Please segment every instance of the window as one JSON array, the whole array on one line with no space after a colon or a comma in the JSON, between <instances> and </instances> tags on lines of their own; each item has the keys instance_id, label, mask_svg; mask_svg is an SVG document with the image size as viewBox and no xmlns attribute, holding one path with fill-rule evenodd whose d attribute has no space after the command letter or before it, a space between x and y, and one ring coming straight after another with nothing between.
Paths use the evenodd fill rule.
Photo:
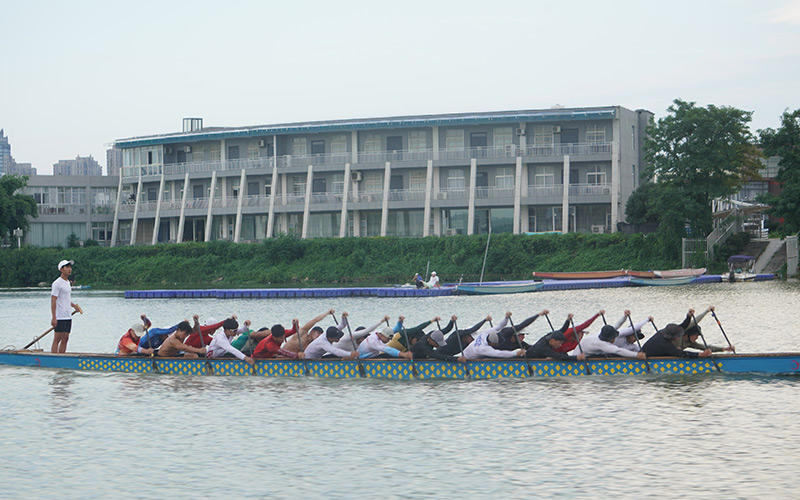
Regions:
<instances>
[{"instance_id":1,"label":"window","mask_svg":"<svg viewBox=\"0 0 800 500\"><path fill-rule=\"evenodd\" d=\"M513 131L512 127L499 127L494 129L493 134L493 146L498 148L513 145Z\"/></svg>"},{"instance_id":2,"label":"window","mask_svg":"<svg viewBox=\"0 0 800 500\"><path fill-rule=\"evenodd\" d=\"M258 195L259 187L259 183L257 182L248 182L247 193L248 196L256 196Z\"/></svg>"},{"instance_id":3,"label":"window","mask_svg":"<svg viewBox=\"0 0 800 500\"><path fill-rule=\"evenodd\" d=\"M227 159L230 160L235 160L240 158L240 149L238 145L236 146L229 146L227 149Z\"/></svg>"},{"instance_id":4,"label":"window","mask_svg":"<svg viewBox=\"0 0 800 500\"><path fill-rule=\"evenodd\" d=\"M247 159L257 159L260 157L260 153L257 141L253 140L248 141L247 148Z\"/></svg>"},{"instance_id":5,"label":"window","mask_svg":"<svg viewBox=\"0 0 800 500\"><path fill-rule=\"evenodd\" d=\"M550 166L535 166L534 183L535 186L554 186L554 167Z\"/></svg>"},{"instance_id":6,"label":"window","mask_svg":"<svg viewBox=\"0 0 800 500\"><path fill-rule=\"evenodd\" d=\"M497 188L504 189L510 189L514 187L514 178L513 169L509 167L504 167L497 170L497 174L495 178L495 184Z\"/></svg>"},{"instance_id":7,"label":"window","mask_svg":"<svg viewBox=\"0 0 800 500\"><path fill-rule=\"evenodd\" d=\"M606 134L605 127L601 125L588 125L586 131L586 142L592 144L596 144L606 142L605 136Z\"/></svg>"},{"instance_id":8,"label":"window","mask_svg":"<svg viewBox=\"0 0 800 500\"><path fill-rule=\"evenodd\" d=\"M369 172L365 172L364 177L364 192L382 192L383 177L382 172L378 171L371 171Z\"/></svg>"},{"instance_id":9,"label":"window","mask_svg":"<svg viewBox=\"0 0 800 500\"><path fill-rule=\"evenodd\" d=\"M206 148L200 145L198 145L193 148L192 157L192 162L203 162L205 158L204 155L205 149Z\"/></svg>"},{"instance_id":10,"label":"window","mask_svg":"<svg viewBox=\"0 0 800 500\"><path fill-rule=\"evenodd\" d=\"M325 140L311 140L311 155L320 155L325 153Z\"/></svg>"},{"instance_id":11,"label":"window","mask_svg":"<svg viewBox=\"0 0 800 500\"><path fill-rule=\"evenodd\" d=\"M292 145L291 150L293 156L306 156L306 138L292 138Z\"/></svg>"},{"instance_id":12,"label":"window","mask_svg":"<svg viewBox=\"0 0 800 500\"><path fill-rule=\"evenodd\" d=\"M347 153L347 139L346 135L336 135L331 138L331 142L330 146L331 150L331 154L342 154Z\"/></svg>"},{"instance_id":13,"label":"window","mask_svg":"<svg viewBox=\"0 0 800 500\"><path fill-rule=\"evenodd\" d=\"M474 132L470 134L470 148L481 148L487 146L487 132Z\"/></svg>"},{"instance_id":14,"label":"window","mask_svg":"<svg viewBox=\"0 0 800 500\"><path fill-rule=\"evenodd\" d=\"M379 153L381 150L381 140L380 135L376 134L366 134L364 141L364 152L369 153Z\"/></svg>"},{"instance_id":15,"label":"window","mask_svg":"<svg viewBox=\"0 0 800 500\"><path fill-rule=\"evenodd\" d=\"M92 225L92 239L99 241L107 241L111 240L112 231L113 227L113 223L109 222L93 222Z\"/></svg>"},{"instance_id":16,"label":"window","mask_svg":"<svg viewBox=\"0 0 800 500\"><path fill-rule=\"evenodd\" d=\"M445 143L445 149L450 150L456 150L464 148L464 131L459 129L454 130L453 129L449 130L446 130Z\"/></svg>"},{"instance_id":17,"label":"window","mask_svg":"<svg viewBox=\"0 0 800 500\"><path fill-rule=\"evenodd\" d=\"M594 185L601 185L606 184L606 173L603 167L596 164L587 174L587 184Z\"/></svg>"},{"instance_id":18,"label":"window","mask_svg":"<svg viewBox=\"0 0 800 500\"><path fill-rule=\"evenodd\" d=\"M421 151L427 149L427 139L425 131L409 131L408 141L409 141L408 149L412 151Z\"/></svg>"},{"instance_id":19,"label":"window","mask_svg":"<svg viewBox=\"0 0 800 500\"><path fill-rule=\"evenodd\" d=\"M292 176L292 192L294 195L301 196L306 194L306 178L303 176Z\"/></svg>"},{"instance_id":20,"label":"window","mask_svg":"<svg viewBox=\"0 0 800 500\"><path fill-rule=\"evenodd\" d=\"M409 191L424 191L426 188L427 180L425 171L412 171L409 175Z\"/></svg>"},{"instance_id":21,"label":"window","mask_svg":"<svg viewBox=\"0 0 800 500\"><path fill-rule=\"evenodd\" d=\"M446 186L447 190L462 190L466 188L466 184L463 170L459 169L448 169L447 173L447 177Z\"/></svg>"},{"instance_id":22,"label":"window","mask_svg":"<svg viewBox=\"0 0 800 500\"><path fill-rule=\"evenodd\" d=\"M336 194L342 194L344 190L344 173L335 173L332 175L331 186L331 193Z\"/></svg>"},{"instance_id":23,"label":"window","mask_svg":"<svg viewBox=\"0 0 800 500\"><path fill-rule=\"evenodd\" d=\"M544 146L553 146L554 140L553 126L549 125L545 126L533 126L534 133L533 140L533 145L541 147Z\"/></svg>"},{"instance_id":24,"label":"window","mask_svg":"<svg viewBox=\"0 0 800 500\"><path fill-rule=\"evenodd\" d=\"M220 161L221 159L221 146L219 143L215 143L210 145L210 154L209 156L211 161Z\"/></svg>"}]
</instances>

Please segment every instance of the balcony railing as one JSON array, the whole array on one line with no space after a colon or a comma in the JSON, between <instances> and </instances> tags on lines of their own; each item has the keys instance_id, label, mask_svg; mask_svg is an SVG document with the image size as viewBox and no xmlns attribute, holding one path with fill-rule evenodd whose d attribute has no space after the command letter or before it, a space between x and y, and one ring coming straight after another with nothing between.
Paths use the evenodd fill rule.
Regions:
<instances>
[{"instance_id":1,"label":"balcony railing","mask_svg":"<svg viewBox=\"0 0 800 500\"><path fill-rule=\"evenodd\" d=\"M341 204L343 197L343 193L315 193L311 195L311 204L315 204L334 203Z\"/></svg>"},{"instance_id":2,"label":"balcony railing","mask_svg":"<svg viewBox=\"0 0 800 500\"><path fill-rule=\"evenodd\" d=\"M586 155L609 154L612 150L612 146L610 142L602 143L574 143L543 145L528 145L525 149L525 156L561 156L566 155L575 156Z\"/></svg>"},{"instance_id":3,"label":"balcony railing","mask_svg":"<svg viewBox=\"0 0 800 500\"><path fill-rule=\"evenodd\" d=\"M538 185L528 186L527 193L527 197L552 196L559 196L559 197L563 195L563 185L560 184L556 185Z\"/></svg>"},{"instance_id":4,"label":"balcony railing","mask_svg":"<svg viewBox=\"0 0 800 500\"><path fill-rule=\"evenodd\" d=\"M87 210L87 206L85 204L65 205L45 205L39 204L37 206L37 210L40 215L79 215L86 214Z\"/></svg>"},{"instance_id":5,"label":"balcony railing","mask_svg":"<svg viewBox=\"0 0 800 500\"><path fill-rule=\"evenodd\" d=\"M353 202L383 202L383 192L377 191L375 192L360 192L357 194L354 193L351 198Z\"/></svg>"},{"instance_id":6,"label":"balcony railing","mask_svg":"<svg viewBox=\"0 0 800 500\"><path fill-rule=\"evenodd\" d=\"M389 201L405 201L420 200L424 200L426 194L424 190L390 190L389 195Z\"/></svg>"},{"instance_id":7,"label":"balcony railing","mask_svg":"<svg viewBox=\"0 0 800 500\"><path fill-rule=\"evenodd\" d=\"M451 189L441 190L435 193L435 199L440 200L464 199L468 199L470 195L468 189L465 188L461 189Z\"/></svg>"},{"instance_id":8,"label":"balcony railing","mask_svg":"<svg viewBox=\"0 0 800 500\"><path fill-rule=\"evenodd\" d=\"M501 197L514 197L514 188L486 187L476 187L476 198Z\"/></svg>"},{"instance_id":9,"label":"balcony railing","mask_svg":"<svg viewBox=\"0 0 800 500\"><path fill-rule=\"evenodd\" d=\"M359 152L358 158L359 163L366 163L375 162L380 163L402 161L425 161L433 159L433 150L429 149L423 150L402 150L382 152Z\"/></svg>"},{"instance_id":10,"label":"balcony railing","mask_svg":"<svg viewBox=\"0 0 800 500\"><path fill-rule=\"evenodd\" d=\"M611 184L569 184L569 195L609 195L611 192Z\"/></svg>"}]
</instances>

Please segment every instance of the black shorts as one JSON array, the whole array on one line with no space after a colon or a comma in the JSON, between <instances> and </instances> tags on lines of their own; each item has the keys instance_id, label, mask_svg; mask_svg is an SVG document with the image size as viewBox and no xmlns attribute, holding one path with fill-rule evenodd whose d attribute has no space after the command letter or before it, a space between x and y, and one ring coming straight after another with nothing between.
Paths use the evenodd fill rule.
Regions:
<instances>
[{"instance_id":1,"label":"black shorts","mask_svg":"<svg viewBox=\"0 0 800 500\"><path fill-rule=\"evenodd\" d=\"M68 319L66 320L57 320L57 323L54 329L55 332L71 333L71 329L72 319Z\"/></svg>"}]
</instances>

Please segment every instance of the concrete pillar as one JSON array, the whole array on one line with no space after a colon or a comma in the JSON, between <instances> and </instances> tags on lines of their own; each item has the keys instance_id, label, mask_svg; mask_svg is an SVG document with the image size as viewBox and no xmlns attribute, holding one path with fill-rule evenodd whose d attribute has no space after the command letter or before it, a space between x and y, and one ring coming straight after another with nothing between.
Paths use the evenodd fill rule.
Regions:
<instances>
[{"instance_id":1,"label":"concrete pillar","mask_svg":"<svg viewBox=\"0 0 800 500\"><path fill-rule=\"evenodd\" d=\"M276 185L278 177L277 165L277 161L273 161L273 165L272 174L270 182L271 187L268 214L267 232L266 237L272 237L274 228L274 224L275 214L274 210L275 202ZM276 146L273 146L274 151Z\"/></svg>"},{"instance_id":2,"label":"concrete pillar","mask_svg":"<svg viewBox=\"0 0 800 500\"><path fill-rule=\"evenodd\" d=\"M211 237L213 218L213 206L216 183L216 170L212 171L212 175L210 189L210 195L208 201L208 205L206 222L205 233L205 237L204 241L208 242L211 241Z\"/></svg>"},{"instance_id":3,"label":"concrete pillar","mask_svg":"<svg viewBox=\"0 0 800 500\"><path fill-rule=\"evenodd\" d=\"M468 221L467 234L470 235L474 234L475 206L476 188L477 164L477 160L473 158L471 161L470 169L468 215Z\"/></svg>"},{"instance_id":4,"label":"concrete pillar","mask_svg":"<svg viewBox=\"0 0 800 500\"><path fill-rule=\"evenodd\" d=\"M119 212L121 204L122 192L122 170L120 170L120 175L118 185L118 189L117 198L115 206L114 218L112 228L112 234L110 246L112 247L116 246L117 239L118 235L119 217Z\"/></svg>"},{"instance_id":5,"label":"concrete pillar","mask_svg":"<svg viewBox=\"0 0 800 500\"><path fill-rule=\"evenodd\" d=\"M306 239L308 236L308 224L310 212L310 204L312 195L313 177L313 166L309 164L307 174L305 199L301 235L301 239Z\"/></svg>"},{"instance_id":6,"label":"concrete pillar","mask_svg":"<svg viewBox=\"0 0 800 500\"><path fill-rule=\"evenodd\" d=\"M187 171L185 174L183 189L183 193L181 203L181 207L177 235L176 240L177 244L182 242L185 223L185 212L187 203L189 188L189 174Z\"/></svg>"},{"instance_id":7,"label":"concrete pillar","mask_svg":"<svg viewBox=\"0 0 800 500\"><path fill-rule=\"evenodd\" d=\"M798 269L798 236L797 235L786 237L787 267L787 276L789 277L797 275Z\"/></svg>"},{"instance_id":8,"label":"concrete pillar","mask_svg":"<svg viewBox=\"0 0 800 500\"><path fill-rule=\"evenodd\" d=\"M563 159L563 175L562 181L563 185L562 204L562 234L567 234L569 226L569 190L570 168L570 159L569 155L565 155Z\"/></svg>"},{"instance_id":9,"label":"concrete pillar","mask_svg":"<svg viewBox=\"0 0 800 500\"><path fill-rule=\"evenodd\" d=\"M518 156L516 159L516 164L514 198L514 211L513 234L520 234L521 210L521 200L522 178L522 157Z\"/></svg>"},{"instance_id":10,"label":"concrete pillar","mask_svg":"<svg viewBox=\"0 0 800 500\"><path fill-rule=\"evenodd\" d=\"M380 235L385 237L387 233L388 219L388 212L389 192L391 173L391 165L389 161L385 163L384 179L383 196L381 218L381 231Z\"/></svg>"},{"instance_id":11,"label":"concrete pillar","mask_svg":"<svg viewBox=\"0 0 800 500\"><path fill-rule=\"evenodd\" d=\"M423 233L423 237L429 236L430 234L431 201L433 176L433 160L428 160L427 164L426 179L426 185L425 194L423 224L424 222Z\"/></svg>"},{"instance_id":12,"label":"concrete pillar","mask_svg":"<svg viewBox=\"0 0 800 500\"><path fill-rule=\"evenodd\" d=\"M433 210L434 223L433 234L437 236L442 236L442 227L441 223L442 213L442 208L437 208ZM432 189L433 193L432 197L438 197L438 193L440 192L440 167L436 166L433 167L432 180Z\"/></svg>"},{"instance_id":13,"label":"concrete pillar","mask_svg":"<svg viewBox=\"0 0 800 500\"><path fill-rule=\"evenodd\" d=\"M342 204L340 216L340 226L339 237L342 238L346 237L347 233L347 228L348 214L347 209L351 183L351 164L346 162L345 166L342 199Z\"/></svg>"},{"instance_id":14,"label":"concrete pillar","mask_svg":"<svg viewBox=\"0 0 800 500\"><path fill-rule=\"evenodd\" d=\"M351 160L353 164L358 164L358 131L351 131L351 147L352 151L351 152L352 158Z\"/></svg>"},{"instance_id":15,"label":"concrete pillar","mask_svg":"<svg viewBox=\"0 0 800 500\"><path fill-rule=\"evenodd\" d=\"M433 160L440 160L439 141L439 126L432 126L432 142Z\"/></svg>"},{"instance_id":16,"label":"concrete pillar","mask_svg":"<svg viewBox=\"0 0 800 500\"><path fill-rule=\"evenodd\" d=\"M242 219L243 206L244 192L244 188L246 181L246 171L242 167L240 179L240 184L238 196L238 202L235 226L234 235L234 242L239 243L240 239Z\"/></svg>"},{"instance_id":17,"label":"concrete pillar","mask_svg":"<svg viewBox=\"0 0 800 500\"><path fill-rule=\"evenodd\" d=\"M136 197L133 219L131 229L131 234L130 245L134 245L136 241L136 237L138 226L138 215L142 194L142 183L143 185L142 177L140 172L138 181Z\"/></svg>"},{"instance_id":18,"label":"concrete pillar","mask_svg":"<svg viewBox=\"0 0 800 500\"><path fill-rule=\"evenodd\" d=\"M617 231L617 223L619 220L619 215L620 209L619 205L621 181L620 170L620 153L619 119L614 119L614 136L616 139L612 144L611 177L611 186L610 190L611 204L611 226L610 231L613 233Z\"/></svg>"},{"instance_id":19,"label":"concrete pillar","mask_svg":"<svg viewBox=\"0 0 800 500\"><path fill-rule=\"evenodd\" d=\"M162 172L159 187L157 204L156 205L156 212L154 222L154 227L152 239L151 244L154 245L158 242L159 229L160 225L160 215L161 207L165 185L165 176L162 169Z\"/></svg>"}]
</instances>

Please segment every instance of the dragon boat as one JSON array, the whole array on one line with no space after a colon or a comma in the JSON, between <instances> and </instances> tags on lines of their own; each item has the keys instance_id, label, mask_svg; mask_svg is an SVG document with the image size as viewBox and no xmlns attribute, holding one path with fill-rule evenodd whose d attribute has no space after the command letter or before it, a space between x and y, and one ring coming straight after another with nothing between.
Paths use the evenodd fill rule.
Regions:
<instances>
[{"instance_id":1,"label":"dragon boat","mask_svg":"<svg viewBox=\"0 0 800 500\"><path fill-rule=\"evenodd\" d=\"M471 360L467 363L457 363L434 360L415 360L385 359L351 360L332 359L312 360L272 359L257 360L254 365L233 358L211 359L196 358L124 357L107 354L52 354L39 351L0 351L0 365L85 371L138 373L143 374L247 376L267 377L372 378L407 380L412 379L474 379L555 377L568 376L643 375L647 373L690 375L715 373L800 374L800 353L738 354L719 355L712 358L650 358L646 361L626 358L589 358L586 362L537 359L485 359Z\"/></svg>"}]
</instances>

